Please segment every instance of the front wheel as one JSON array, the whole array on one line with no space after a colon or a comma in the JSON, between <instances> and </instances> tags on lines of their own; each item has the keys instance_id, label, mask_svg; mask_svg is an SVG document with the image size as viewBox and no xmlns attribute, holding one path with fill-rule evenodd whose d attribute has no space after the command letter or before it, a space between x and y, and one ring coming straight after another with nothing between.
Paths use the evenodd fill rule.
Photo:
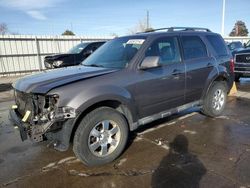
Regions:
<instances>
[{"instance_id":1,"label":"front wheel","mask_svg":"<svg viewBox=\"0 0 250 188\"><path fill-rule=\"evenodd\" d=\"M126 120L122 114L114 109L107 107L101 107L91 112L83 118L77 129L74 137L73 150L77 157L85 164L89 166L93 166L105 164L110 162L117 158L121 154L125 147L127 142L128 136L128 125Z\"/></svg>"},{"instance_id":2,"label":"front wheel","mask_svg":"<svg viewBox=\"0 0 250 188\"><path fill-rule=\"evenodd\" d=\"M227 90L226 83L222 82L214 82L210 88L207 94L204 99L203 104L201 111L206 115L211 117L215 117L221 115L225 107L227 99Z\"/></svg>"}]
</instances>

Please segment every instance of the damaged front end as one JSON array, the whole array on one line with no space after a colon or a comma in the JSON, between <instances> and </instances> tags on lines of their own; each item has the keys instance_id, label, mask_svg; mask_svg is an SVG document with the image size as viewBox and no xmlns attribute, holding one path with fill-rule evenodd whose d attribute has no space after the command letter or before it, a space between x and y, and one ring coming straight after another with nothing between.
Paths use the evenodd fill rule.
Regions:
<instances>
[{"instance_id":1,"label":"damaged front end","mask_svg":"<svg viewBox=\"0 0 250 188\"><path fill-rule=\"evenodd\" d=\"M75 118L76 114L75 113L75 109L66 106L64 107L58 107L59 96L57 94L51 95L43 95L26 93L15 90L15 95L16 105L13 105L10 114L10 118L19 129L21 136L22 140L26 140L28 136L35 142L42 142L45 138L45 133L62 129L62 122L66 120L71 118Z\"/></svg>"}]
</instances>

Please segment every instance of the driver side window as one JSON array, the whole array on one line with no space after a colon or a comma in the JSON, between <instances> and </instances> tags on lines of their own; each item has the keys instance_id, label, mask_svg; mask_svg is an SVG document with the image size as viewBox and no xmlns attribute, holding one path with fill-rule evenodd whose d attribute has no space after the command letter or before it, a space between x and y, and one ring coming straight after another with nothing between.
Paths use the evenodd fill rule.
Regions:
<instances>
[{"instance_id":1,"label":"driver side window","mask_svg":"<svg viewBox=\"0 0 250 188\"><path fill-rule=\"evenodd\" d=\"M166 37L159 39L152 43L150 47L147 50L145 54L145 57L150 56L159 56L160 58L160 64L164 65L176 63L180 63L180 54L179 50L178 41L177 37Z\"/></svg>"}]
</instances>

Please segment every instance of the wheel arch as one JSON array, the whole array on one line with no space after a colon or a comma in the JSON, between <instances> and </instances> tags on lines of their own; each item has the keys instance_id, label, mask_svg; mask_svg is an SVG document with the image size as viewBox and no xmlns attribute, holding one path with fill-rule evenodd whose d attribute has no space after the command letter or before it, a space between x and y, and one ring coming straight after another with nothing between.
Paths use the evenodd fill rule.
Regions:
<instances>
[{"instance_id":1,"label":"wheel arch","mask_svg":"<svg viewBox=\"0 0 250 188\"><path fill-rule=\"evenodd\" d=\"M229 84L229 80L227 75L224 73L220 73L222 74L217 75L210 79L211 80L207 83L205 88L203 92L202 99L204 99L204 98L207 94L213 83L217 81L221 81L225 83L226 83L227 89L228 87L227 91L228 90L227 92L229 92L229 88L230 88Z\"/></svg>"},{"instance_id":2,"label":"wheel arch","mask_svg":"<svg viewBox=\"0 0 250 188\"><path fill-rule=\"evenodd\" d=\"M86 107L86 106L79 111L77 116L72 126L73 126L72 129L70 136L70 140L72 140L74 136L75 132L79 125L82 119L89 113L95 109L99 108L100 107L109 107L115 109L123 115L127 121L129 130L133 130L132 126L135 118L133 113L131 109L128 104L124 103L124 101L115 99L105 99L107 100L102 100L91 104Z\"/></svg>"}]
</instances>

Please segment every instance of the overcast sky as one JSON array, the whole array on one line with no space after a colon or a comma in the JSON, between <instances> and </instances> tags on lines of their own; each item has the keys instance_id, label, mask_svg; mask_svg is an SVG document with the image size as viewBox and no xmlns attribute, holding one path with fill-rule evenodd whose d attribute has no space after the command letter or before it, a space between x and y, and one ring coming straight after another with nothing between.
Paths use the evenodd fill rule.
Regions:
<instances>
[{"instance_id":1,"label":"overcast sky","mask_svg":"<svg viewBox=\"0 0 250 188\"><path fill-rule=\"evenodd\" d=\"M150 16L150 23L153 28L157 28L175 26L196 26L209 28L215 32L221 32L222 8L222 0L133 0L47 0L0 0L0 23L5 22L8 26L10 31L22 34L55 35L60 35L66 29L71 29L78 35L108 35L115 33L119 35L123 35L128 33L129 29L134 27L139 21L145 19L147 10L149 10ZM250 0L226 0L225 34L229 33L237 20L241 20L245 22L250 32Z\"/></svg>"}]
</instances>

